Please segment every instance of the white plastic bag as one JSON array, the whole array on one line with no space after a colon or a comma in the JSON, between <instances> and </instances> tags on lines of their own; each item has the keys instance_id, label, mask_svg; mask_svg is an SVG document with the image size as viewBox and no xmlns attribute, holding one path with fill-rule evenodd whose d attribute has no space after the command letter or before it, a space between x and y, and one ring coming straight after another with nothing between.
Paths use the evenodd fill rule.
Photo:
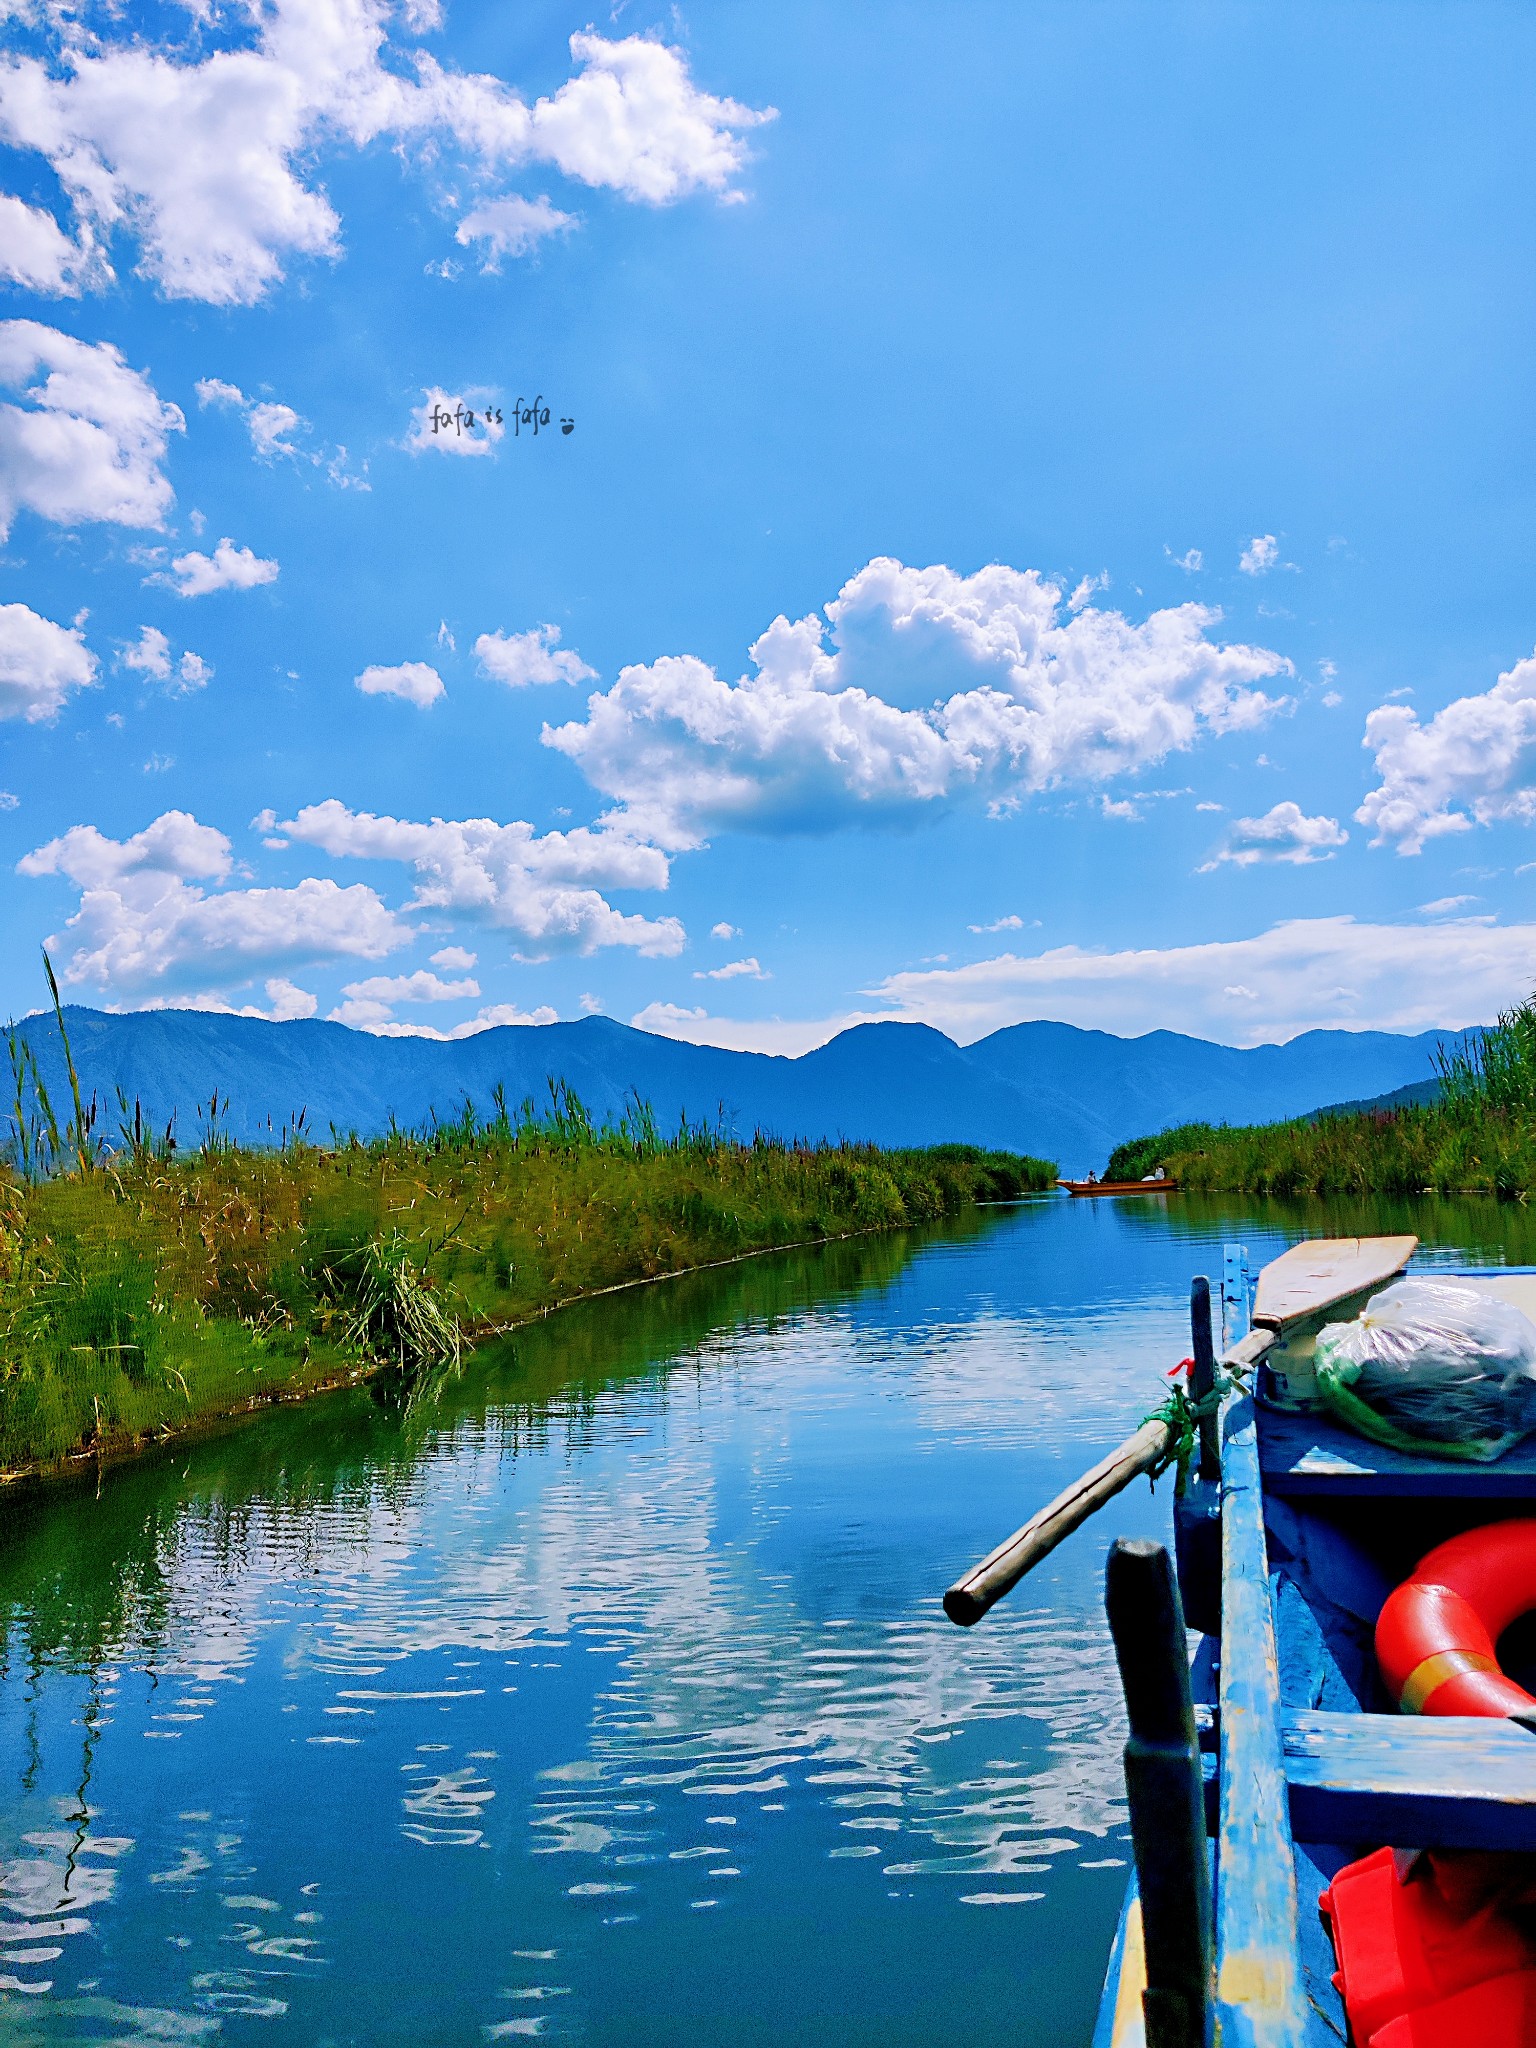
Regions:
<instances>
[{"instance_id":1,"label":"white plastic bag","mask_svg":"<svg viewBox=\"0 0 1536 2048\"><path fill-rule=\"evenodd\" d=\"M1326 1325L1317 1338L1316 1365L1319 1388L1327 1404L1353 1428L1402 1450L1481 1461L1493 1460L1536 1428L1536 1325L1515 1306L1453 1281L1412 1278L1399 1281L1372 1297L1356 1321Z\"/></svg>"}]
</instances>

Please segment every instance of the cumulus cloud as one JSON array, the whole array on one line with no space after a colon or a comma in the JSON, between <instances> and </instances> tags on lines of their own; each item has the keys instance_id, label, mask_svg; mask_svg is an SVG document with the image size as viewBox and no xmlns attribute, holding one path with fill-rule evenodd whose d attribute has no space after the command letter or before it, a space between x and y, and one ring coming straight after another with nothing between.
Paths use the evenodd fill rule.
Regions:
<instances>
[{"instance_id":1,"label":"cumulus cloud","mask_svg":"<svg viewBox=\"0 0 1536 2048\"><path fill-rule=\"evenodd\" d=\"M1229 829L1225 842L1200 871L1208 873L1223 864L1245 867L1261 863L1310 864L1331 858L1348 840L1348 834L1335 819L1320 815L1308 817L1293 800L1279 802L1261 817L1237 818Z\"/></svg>"},{"instance_id":2,"label":"cumulus cloud","mask_svg":"<svg viewBox=\"0 0 1536 2048\"><path fill-rule=\"evenodd\" d=\"M711 929L710 936L718 940L725 941L740 937L742 933L740 928L734 926L727 922L722 921L714 925Z\"/></svg>"},{"instance_id":3,"label":"cumulus cloud","mask_svg":"<svg viewBox=\"0 0 1536 2048\"><path fill-rule=\"evenodd\" d=\"M583 663L574 650L556 648L561 636L559 627L547 623L518 634L483 633L474 642L474 653L483 673L513 688L560 682L572 684L594 679L596 672Z\"/></svg>"},{"instance_id":4,"label":"cumulus cloud","mask_svg":"<svg viewBox=\"0 0 1536 2048\"><path fill-rule=\"evenodd\" d=\"M27 877L64 876L81 890L80 908L48 942L63 958L62 981L69 986L92 985L117 997L141 1001L235 984L305 962L345 957L380 958L412 936L369 887L309 878L288 889L249 887L206 891L200 884L226 881L234 869L228 837L184 812L170 811L127 840L115 841L92 826L77 826L23 857L16 871Z\"/></svg>"},{"instance_id":5,"label":"cumulus cloud","mask_svg":"<svg viewBox=\"0 0 1536 2048\"><path fill-rule=\"evenodd\" d=\"M482 990L472 977L449 982L424 969L408 975L376 976L345 984L341 993L346 1000L328 1013L330 1020L368 1030L393 1021L394 1007L401 1003L431 1003L479 998Z\"/></svg>"},{"instance_id":6,"label":"cumulus cloud","mask_svg":"<svg viewBox=\"0 0 1536 2048\"><path fill-rule=\"evenodd\" d=\"M1187 574L1199 573L1204 567L1202 550L1192 547L1181 555L1174 555L1169 547L1165 543L1164 551L1175 565Z\"/></svg>"},{"instance_id":7,"label":"cumulus cloud","mask_svg":"<svg viewBox=\"0 0 1536 2048\"><path fill-rule=\"evenodd\" d=\"M122 646L118 658L123 666L162 681L170 678L172 666L168 636L156 627L146 625L141 627L139 641Z\"/></svg>"},{"instance_id":8,"label":"cumulus cloud","mask_svg":"<svg viewBox=\"0 0 1536 2048\"><path fill-rule=\"evenodd\" d=\"M139 641L121 646L117 658L121 666L141 673L168 686L172 695L187 695L206 687L214 672L212 665L192 650L184 650L174 668L168 636L155 626L141 626Z\"/></svg>"},{"instance_id":9,"label":"cumulus cloud","mask_svg":"<svg viewBox=\"0 0 1536 2048\"><path fill-rule=\"evenodd\" d=\"M1017 914L1007 914L988 924L969 924L966 929L975 934L991 934L999 932L1021 930L1025 928L1025 921ZM1031 921L1036 927L1040 923L1039 919Z\"/></svg>"},{"instance_id":10,"label":"cumulus cloud","mask_svg":"<svg viewBox=\"0 0 1536 2048\"><path fill-rule=\"evenodd\" d=\"M275 581L279 573L279 564L274 560L260 558L248 547L236 548L227 535L220 540L212 557L194 550L173 559L169 574L157 574L146 580L166 585L182 598L198 597L226 589L249 589Z\"/></svg>"},{"instance_id":11,"label":"cumulus cloud","mask_svg":"<svg viewBox=\"0 0 1536 2048\"><path fill-rule=\"evenodd\" d=\"M495 409L486 404L484 394L477 390L452 394L436 386L424 388L422 404L413 411L411 430L403 445L411 454L431 451L446 455L477 456L493 455L505 432L504 423L495 417Z\"/></svg>"},{"instance_id":12,"label":"cumulus cloud","mask_svg":"<svg viewBox=\"0 0 1536 2048\"><path fill-rule=\"evenodd\" d=\"M426 708L445 694L445 686L439 673L428 664L417 662L408 662L394 667L368 666L355 680L355 687L364 694L393 696Z\"/></svg>"},{"instance_id":13,"label":"cumulus cloud","mask_svg":"<svg viewBox=\"0 0 1536 2048\"><path fill-rule=\"evenodd\" d=\"M748 956L713 969L696 971L693 978L723 981L742 978L761 980L771 979L772 975L764 970L755 956Z\"/></svg>"},{"instance_id":14,"label":"cumulus cloud","mask_svg":"<svg viewBox=\"0 0 1536 2048\"><path fill-rule=\"evenodd\" d=\"M52 215L9 194L0 194L0 275L23 288L46 296L76 297L84 290L111 282L113 273L97 244L89 223L83 225L76 239L63 233Z\"/></svg>"},{"instance_id":15,"label":"cumulus cloud","mask_svg":"<svg viewBox=\"0 0 1536 2048\"><path fill-rule=\"evenodd\" d=\"M524 256L551 234L571 229L576 223L574 217L553 207L546 198L530 201L514 195L482 202L465 215L455 230L455 239L464 248L481 243L481 271L492 275L500 270L502 258Z\"/></svg>"},{"instance_id":16,"label":"cumulus cloud","mask_svg":"<svg viewBox=\"0 0 1536 2048\"><path fill-rule=\"evenodd\" d=\"M856 1023L886 1020L886 1013L858 1010L819 1020L786 1020L779 1018L745 1020L715 1016L702 1006L692 1008L668 1002L653 1002L632 1015L630 1022L634 1028L689 1043L714 1046L730 1050L762 1052L794 1057L815 1048Z\"/></svg>"},{"instance_id":17,"label":"cumulus cloud","mask_svg":"<svg viewBox=\"0 0 1536 2048\"><path fill-rule=\"evenodd\" d=\"M57 524L106 522L159 530L174 496L161 467L169 433L185 428L180 409L160 401L146 375L131 369L119 350L109 342L87 343L33 320L0 321L0 387L19 394L19 402L0 403L0 541L7 537L18 511L27 509Z\"/></svg>"},{"instance_id":18,"label":"cumulus cloud","mask_svg":"<svg viewBox=\"0 0 1536 2048\"><path fill-rule=\"evenodd\" d=\"M461 946L452 945L441 949L430 956L432 965L442 968L446 972L468 972L477 965L477 954Z\"/></svg>"},{"instance_id":19,"label":"cumulus cloud","mask_svg":"<svg viewBox=\"0 0 1536 2048\"><path fill-rule=\"evenodd\" d=\"M1536 977L1536 924L1499 927L1466 921L1429 926L1372 924L1341 917L1288 920L1255 937L1172 947L1099 952L1072 944L1035 955L1006 954L965 967L897 973L866 993L881 1000L885 1015L930 1023L963 1043L1024 1019L1045 1018L1130 1034L1168 1027L1240 1045L1283 1040L1309 1028L1373 1029L1407 1033L1480 1024L1527 993Z\"/></svg>"},{"instance_id":20,"label":"cumulus cloud","mask_svg":"<svg viewBox=\"0 0 1536 2048\"><path fill-rule=\"evenodd\" d=\"M1499 822L1530 823L1536 816L1536 657L1522 659L1483 694L1456 699L1422 725L1414 709L1402 703L1379 705L1367 718L1363 744L1374 753L1379 783L1354 816L1374 831L1373 845L1393 845L1400 855L1418 854L1429 839Z\"/></svg>"},{"instance_id":21,"label":"cumulus cloud","mask_svg":"<svg viewBox=\"0 0 1536 2048\"><path fill-rule=\"evenodd\" d=\"M756 672L732 685L691 655L623 669L613 689L589 697L586 720L544 730L545 743L569 756L598 789L618 800L628 829L672 848L693 847L720 826L779 832L830 830L854 822L894 825L980 801L1002 809L1063 783L1098 783L1193 745L1200 735L1255 728L1284 705L1253 686L1292 668L1278 653L1207 638L1219 615L1195 603L1155 612L1142 625L1086 604L1070 612L1060 587L1034 572L993 565L967 577L941 565L917 570L881 557L859 572L826 608L831 634L820 618L777 619L749 650Z\"/></svg>"},{"instance_id":22,"label":"cumulus cloud","mask_svg":"<svg viewBox=\"0 0 1536 2048\"><path fill-rule=\"evenodd\" d=\"M317 846L333 857L401 862L414 870L417 888L409 908L448 910L493 927L512 930L540 957L559 952L587 953L612 945L629 947L648 957L670 957L681 951L686 935L676 918L651 919L617 911L600 892L606 888L659 890L668 886L668 862L663 852L613 832L583 828L540 835L522 820L503 825L487 819L420 823L350 811L335 798L303 810L277 828L290 839Z\"/></svg>"},{"instance_id":23,"label":"cumulus cloud","mask_svg":"<svg viewBox=\"0 0 1536 2048\"><path fill-rule=\"evenodd\" d=\"M193 993L142 997L138 1006L147 1009L176 1007L258 1019L271 1022L288 1022L313 1017L318 1009L318 997L282 975L265 979L266 1006L256 1003L234 1004L215 991L197 991Z\"/></svg>"},{"instance_id":24,"label":"cumulus cloud","mask_svg":"<svg viewBox=\"0 0 1536 2048\"><path fill-rule=\"evenodd\" d=\"M425 1038L445 1042L459 1041L495 1028L512 1027L524 1028L545 1026L558 1022L558 1011L547 1005L540 1005L527 1012L514 1003L484 1005L474 1016L446 1029L418 1022L399 1021L387 1016L370 1022L352 1018L342 1019L376 1036Z\"/></svg>"},{"instance_id":25,"label":"cumulus cloud","mask_svg":"<svg viewBox=\"0 0 1536 2048\"><path fill-rule=\"evenodd\" d=\"M1240 572L1253 577L1261 576L1274 568L1278 561L1278 544L1275 535L1268 534L1254 537L1242 551L1239 561Z\"/></svg>"},{"instance_id":26,"label":"cumulus cloud","mask_svg":"<svg viewBox=\"0 0 1536 2048\"><path fill-rule=\"evenodd\" d=\"M45 55L14 55L0 70L0 140L48 161L82 226L82 262L87 234L125 233L138 241L140 270L167 295L225 305L253 303L279 281L294 258L333 258L340 253L340 220L314 173L320 153L386 142L436 158L451 150L469 175L490 187L525 165L548 163L570 179L659 205L703 189L726 196L745 159L744 132L770 116L695 88L681 52L635 36L612 42L588 31L570 39L577 72L553 94L531 104L496 76L457 72L391 38L393 10L382 0L277 0L249 13L245 37L202 55L196 7L187 34L155 44L144 34L88 40L67 22L53 27L58 41ZM542 206L491 190L472 212ZM407 34L437 25L429 11L414 6L403 13ZM31 244L45 263L51 248L33 227Z\"/></svg>"},{"instance_id":27,"label":"cumulus cloud","mask_svg":"<svg viewBox=\"0 0 1536 2048\"><path fill-rule=\"evenodd\" d=\"M0 605L0 720L19 718L35 724L55 717L73 691L94 683L98 664L78 630L62 627L19 602Z\"/></svg>"}]
</instances>

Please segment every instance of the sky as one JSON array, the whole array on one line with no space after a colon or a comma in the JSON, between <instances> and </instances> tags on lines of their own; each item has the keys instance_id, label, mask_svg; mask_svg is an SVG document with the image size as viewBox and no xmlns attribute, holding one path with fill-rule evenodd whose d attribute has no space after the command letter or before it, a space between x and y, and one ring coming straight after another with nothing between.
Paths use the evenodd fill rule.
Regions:
<instances>
[{"instance_id":1,"label":"sky","mask_svg":"<svg viewBox=\"0 0 1536 2048\"><path fill-rule=\"evenodd\" d=\"M1536 984L1536 191L1536 17L1519 5L1191 3L615 6L599 18L541 0L198 0L127 7L0 2L0 1011L39 1008L46 943L68 1000L112 1010L191 1006L441 1036L597 1014L701 1042L794 1054L870 1017L928 1022L964 1043L1025 1018L1260 1044L1320 1026L1411 1032L1485 1022Z\"/></svg>"}]
</instances>

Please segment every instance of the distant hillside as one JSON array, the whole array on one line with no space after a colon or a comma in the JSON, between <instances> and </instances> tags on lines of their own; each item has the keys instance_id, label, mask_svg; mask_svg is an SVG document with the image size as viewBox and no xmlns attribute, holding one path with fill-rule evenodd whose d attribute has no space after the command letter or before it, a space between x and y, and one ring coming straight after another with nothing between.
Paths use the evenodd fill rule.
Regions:
<instances>
[{"instance_id":1,"label":"distant hillside","mask_svg":"<svg viewBox=\"0 0 1536 2048\"><path fill-rule=\"evenodd\" d=\"M1338 1117L1378 1111L1388 1111L1435 1102L1440 1099L1442 1088L1438 1077L1415 1082L1379 1095L1327 1105L1312 1113L1311 1121L1327 1117Z\"/></svg>"},{"instance_id":2,"label":"distant hillside","mask_svg":"<svg viewBox=\"0 0 1536 2048\"><path fill-rule=\"evenodd\" d=\"M1194 1120L1252 1125L1306 1114L1320 1102L1372 1097L1427 1079L1438 1032L1416 1036L1315 1030L1282 1045L1237 1049L1162 1030L1131 1039L1046 1021L1011 1026L964 1048L924 1024L860 1024L800 1058L723 1051L655 1036L600 1017L539 1027L503 1027L455 1042L374 1037L319 1019L277 1023L190 1011L108 1014L71 1007L65 1014L86 1093L97 1092L110 1130L119 1087L161 1125L175 1111L182 1143L196 1142L197 1110L215 1092L229 1099L228 1132L246 1142L260 1143L302 1108L314 1135L420 1123L432 1111L451 1116L468 1096L484 1109L499 1081L513 1102L543 1094L548 1076L564 1078L598 1116L618 1116L630 1091L649 1101L664 1124L723 1116L742 1136L759 1127L785 1136L863 1139L891 1146L963 1140L1055 1158L1070 1173L1097 1167L1126 1136ZM22 1023L62 1115L68 1090L52 1015Z\"/></svg>"}]
</instances>

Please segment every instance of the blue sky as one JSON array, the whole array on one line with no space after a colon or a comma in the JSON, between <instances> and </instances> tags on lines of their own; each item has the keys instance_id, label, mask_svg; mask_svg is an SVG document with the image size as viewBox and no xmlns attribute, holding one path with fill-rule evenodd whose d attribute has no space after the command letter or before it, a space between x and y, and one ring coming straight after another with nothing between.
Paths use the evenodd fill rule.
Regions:
<instances>
[{"instance_id":1,"label":"blue sky","mask_svg":"<svg viewBox=\"0 0 1536 2048\"><path fill-rule=\"evenodd\" d=\"M262 8L11 9L1 29L0 380L0 1007L35 1008L46 938L72 999L115 1009L186 1003L441 1033L592 1011L715 1042L795 1052L859 1016L921 1018L963 1040L1028 1016L1256 1043L1322 1024L1408 1030L1481 1021L1536 982L1536 588L1532 579L1533 19L1515 6L1017 6L614 9L296 0ZM432 406L476 412L471 432L432 432Z\"/></svg>"}]
</instances>

